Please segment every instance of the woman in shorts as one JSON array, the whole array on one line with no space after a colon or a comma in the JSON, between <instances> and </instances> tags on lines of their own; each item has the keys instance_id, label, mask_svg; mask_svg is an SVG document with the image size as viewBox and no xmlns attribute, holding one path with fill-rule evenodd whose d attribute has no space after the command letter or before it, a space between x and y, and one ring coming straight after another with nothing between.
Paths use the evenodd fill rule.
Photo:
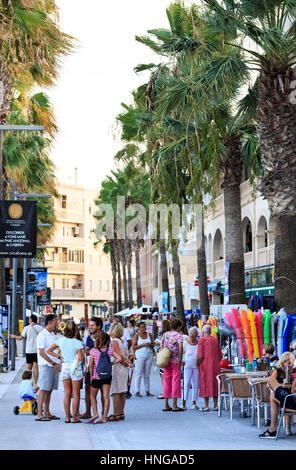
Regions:
<instances>
[{"instance_id":1,"label":"woman in shorts","mask_svg":"<svg viewBox=\"0 0 296 470\"><path fill-rule=\"evenodd\" d=\"M74 321L68 320L63 332L63 336L56 340L54 344L47 350L47 354L57 357L62 360L62 367L61 376L64 388L64 407L66 416L65 423L81 423L77 416L79 412L81 379L83 378L83 374L81 362L84 360L83 343L77 339L78 328ZM72 395L73 397L73 418L71 422L70 408ZM60 348L61 356L54 352L56 348Z\"/></svg>"}]
</instances>

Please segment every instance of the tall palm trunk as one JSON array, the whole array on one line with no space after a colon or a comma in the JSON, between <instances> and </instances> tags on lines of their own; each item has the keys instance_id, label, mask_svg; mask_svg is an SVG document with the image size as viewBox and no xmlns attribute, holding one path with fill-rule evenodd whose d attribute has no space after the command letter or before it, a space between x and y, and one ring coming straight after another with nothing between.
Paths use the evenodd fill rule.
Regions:
<instances>
[{"instance_id":1,"label":"tall palm trunk","mask_svg":"<svg viewBox=\"0 0 296 470\"><path fill-rule=\"evenodd\" d=\"M111 261L111 266L113 282L113 308L114 314L117 310L117 263L116 263L114 247L113 247L111 243L111 251L110 255Z\"/></svg>"},{"instance_id":2,"label":"tall palm trunk","mask_svg":"<svg viewBox=\"0 0 296 470\"><path fill-rule=\"evenodd\" d=\"M127 265L128 281L128 304L129 308L133 308L133 297L132 278L131 266L132 262L132 249L130 240L126 239L125 240L125 252Z\"/></svg>"},{"instance_id":3,"label":"tall palm trunk","mask_svg":"<svg viewBox=\"0 0 296 470\"><path fill-rule=\"evenodd\" d=\"M226 142L226 154L220 157L220 167L222 175L222 184L224 200L225 234L225 262L230 262L229 279L229 304L235 304L246 303L245 292L244 257L241 211L240 185L242 177L243 159L242 155L241 142L239 136L233 135Z\"/></svg>"},{"instance_id":4,"label":"tall palm trunk","mask_svg":"<svg viewBox=\"0 0 296 470\"><path fill-rule=\"evenodd\" d=\"M295 248L296 232L296 188L295 184L296 166L296 130L295 105L291 101L292 82L296 78L294 70L288 67L282 74L276 64L261 71L259 87L259 102L257 119L260 127L260 137L261 159L264 172L259 188L265 199L267 199L272 216L276 219L274 264L275 268L275 309L285 308L287 313L294 314L296 302L296 252Z\"/></svg>"},{"instance_id":5,"label":"tall palm trunk","mask_svg":"<svg viewBox=\"0 0 296 470\"><path fill-rule=\"evenodd\" d=\"M201 314L206 315L210 314L208 295L207 272L207 264L205 248L204 223L203 208L200 215L201 220L196 220L197 236L197 258L198 280L199 291L200 303L200 308Z\"/></svg>"},{"instance_id":6,"label":"tall palm trunk","mask_svg":"<svg viewBox=\"0 0 296 470\"><path fill-rule=\"evenodd\" d=\"M122 309L122 304L121 287L121 274L120 265L120 261L118 258L117 263L117 268L118 278L117 276L118 283L118 287L117 291L118 295L118 310L116 311L120 312Z\"/></svg>"},{"instance_id":7,"label":"tall palm trunk","mask_svg":"<svg viewBox=\"0 0 296 470\"><path fill-rule=\"evenodd\" d=\"M136 281L137 301L137 306L139 309L142 305L142 300L141 281L140 262L139 250L140 250L139 242L137 240L136 243L134 245L135 254L136 268Z\"/></svg>"},{"instance_id":8,"label":"tall palm trunk","mask_svg":"<svg viewBox=\"0 0 296 470\"><path fill-rule=\"evenodd\" d=\"M180 319L185 329L186 328L186 324L184 308L182 288L181 274L179 258L178 246L174 239L172 242L172 252L173 270L175 289L176 306L177 310L176 315L178 319Z\"/></svg>"},{"instance_id":9,"label":"tall palm trunk","mask_svg":"<svg viewBox=\"0 0 296 470\"><path fill-rule=\"evenodd\" d=\"M161 280L161 288L162 292L168 292L168 310L170 313L170 302L169 289L168 270L166 253L166 249L165 242L161 241L159 245L160 260Z\"/></svg>"}]
</instances>

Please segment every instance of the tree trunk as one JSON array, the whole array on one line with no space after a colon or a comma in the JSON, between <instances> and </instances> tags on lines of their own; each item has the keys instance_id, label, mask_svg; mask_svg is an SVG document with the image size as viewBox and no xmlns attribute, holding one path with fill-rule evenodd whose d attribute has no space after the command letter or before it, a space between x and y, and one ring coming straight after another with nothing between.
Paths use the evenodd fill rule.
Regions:
<instances>
[{"instance_id":1,"label":"tree trunk","mask_svg":"<svg viewBox=\"0 0 296 470\"><path fill-rule=\"evenodd\" d=\"M116 311L120 312L122 310L122 306L121 289L121 279L120 262L118 258L117 264L118 280L118 287L117 291L118 295L118 310Z\"/></svg>"},{"instance_id":2,"label":"tree trunk","mask_svg":"<svg viewBox=\"0 0 296 470\"><path fill-rule=\"evenodd\" d=\"M280 310L280 308L284 308L287 314L295 314L296 298L296 252L295 248L296 232L296 216L284 216L278 218L276 222L275 237L275 275L275 303L276 311Z\"/></svg>"},{"instance_id":3,"label":"tree trunk","mask_svg":"<svg viewBox=\"0 0 296 470\"><path fill-rule=\"evenodd\" d=\"M128 274L128 291L129 305L128 305L131 310L133 307L133 293L132 280L131 263L128 262L127 266Z\"/></svg>"},{"instance_id":4,"label":"tree trunk","mask_svg":"<svg viewBox=\"0 0 296 470\"><path fill-rule=\"evenodd\" d=\"M132 277L131 267L132 261L132 249L130 240L126 239L125 240L125 255L127 266L128 287L128 306L129 308L133 308L133 296Z\"/></svg>"},{"instance_id":5,"label":"tree trunk","mask_svg":"<svg viewBox=\"0 0 296 470\"><path fill-rule=\"evenodd\" d=\"M113 312L116 313L117 309L117 263L115 257L116 250L114 246L114 244L111 240L110 245L110 250L111 248L110 254L111 266L113 281Z\"/></svg>"},{"instance_id":6,"label":"tree trunk","mask_svg":"<svg viewBox=\"0 0 296 470\"><path fill-rule=\"evenodd\" d=\"M126 267L126 263L122 263L123 280L124 294L124 300L125 308L128 308L129 306L128 294L127 277Z\"/></svg>"},{"instance_id":7,"label":"tree trunk","mask_svg":"<svg viewBox=\"0 0 296 470\"><path fill-rule=\"evenodd\" d=\"M240 184L230 186L223 187L224 203L225 227L225 261L230 262L229 283L229 304L242 304L246 303L245 290L244 259L243 240L241 214Z\"/></svg>"},{"instance_id":8,"label":"tree trunk","mask_svg":"<svg viewBox=\"0 0 296 470\"><path fill-rule=\"evenodd\" d=\"M172 243L172 252L173 270L175 289L176 306L177 310L176 315L178 319L182 322L184 329L186 329L186 324L184 308L183 299L182 286L180 266L179 260L178 249L174 240Z\"/></svg>"},{"instance_id":9,"label":"tree trunk","mask_svg":"<svg viewBox=\"0 0 296 470\"><path fill-rule=\"evenodd\" d=\"M169 290L168 271L167 262L166 251L165 242L161 241L159 246L160 260L161 280L161 291L164 292L168 292L168 310L170 313L170 301Z\"/></svg>"},{"instance_id":10,"label":"tree trunk","mask_svg":"<svg viewBox=\"0 0 296 470\"><path fill-rule=\"evenodd\" d=\"M209 316L210 312L208 296L207 269L207 264L205 248L204 223L204 218L202 212L200 224L197 224L197 231L200 230L201 232L200 237L197 232L197 240L200 240L201 243L198 243L197 250L197 258L198 280L199 291L200 303L200 310L201 314Z\"/></svg>"},{"instance_id":11,"label":"tree trunk","mask_svg":"<svg viewBox=\"0 0 296 470\"><path fill-rule=\"evenodd\" d=\"M140 263L139 249L139 245L137 242L135 245L135 251L136 271L136 280L137 300L137 306L138 308L142 307L142 301L141 282Z\"/></svg>"}]
</instances>

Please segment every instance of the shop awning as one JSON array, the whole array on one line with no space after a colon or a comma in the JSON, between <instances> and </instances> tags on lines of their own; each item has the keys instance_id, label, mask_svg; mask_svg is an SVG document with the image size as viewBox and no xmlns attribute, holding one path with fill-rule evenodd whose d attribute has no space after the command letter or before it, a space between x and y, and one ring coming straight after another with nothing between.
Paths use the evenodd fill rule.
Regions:
<instances>
[{"instance_id":1,"label":"shop awning","mask_svg":"<svg viewBox=\"0 0 296 470\"><path fill-rule=\"evenodd\" d=\"M267 286L263 287L255 287L247 289L245 291L247 297L251 297L252 295L256 295L261 296L259 295L269 296L273 296L274 294L274 286Z\"/></svg>"}]
</instances>

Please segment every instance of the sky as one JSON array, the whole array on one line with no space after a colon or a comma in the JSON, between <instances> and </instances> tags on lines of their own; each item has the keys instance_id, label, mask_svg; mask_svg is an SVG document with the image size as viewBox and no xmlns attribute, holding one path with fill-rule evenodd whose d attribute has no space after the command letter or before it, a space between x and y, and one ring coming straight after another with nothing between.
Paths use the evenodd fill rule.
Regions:
<instances>
[{"instance_id":1,"label":"sky","mask_svg":"<svg viewBox=\"0 0 296 470\"><path fill-rule=\"evenodd\" d=\"M123 145L120 141L120 131L115 129L115 118L121 110L121 102L131 103L131 91L143 83L148 77L147 73L136 74L132 69L140 63L160 62L159 57L148 48L134 40L136 35L141 36L146 35L149 28L169 27L166 15L166 9L171 0L83 0L55 0L60 9L60 26L63 31L73 36L79 41L77 49L69 56L64 59L56 86L46 91L52 103L60 131L56 139L52 153L52 158L56 164L58 179L64 183L75 183L75 168L77 168L77 185L99 190L101 181L115 168L113 157Z\"/></svg>"}]
</instances>

